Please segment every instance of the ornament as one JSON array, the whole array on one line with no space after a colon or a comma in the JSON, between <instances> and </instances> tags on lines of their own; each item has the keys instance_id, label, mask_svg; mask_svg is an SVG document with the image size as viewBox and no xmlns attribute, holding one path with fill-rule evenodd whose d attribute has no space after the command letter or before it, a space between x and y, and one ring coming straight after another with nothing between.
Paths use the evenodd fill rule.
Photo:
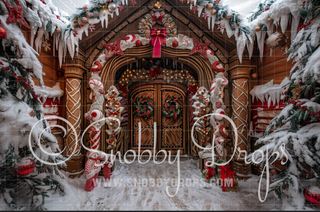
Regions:
<instances>
[{"instance_id":1,"label":"ornament","mask_svg":"<svg viewBox=\"0 0 320 212\"><path fill-rule=\"evenodd\" d=\"M136 41L136 46L139 47L142 45L142 42L139 40Z\"/></svg>"},{"instance_id":2,"label":"ornament","mask_svg":"<svg viewBox=\"0 0 320 212\"><path fill-rule=\"evenodd\" d=\"M228 19L230 19L232 16L232 14L227 14L226 17Z\"/></svg>"},{"instance_id":3,"label":"ornament","mask_svg":"<svg viewBox=\"0 0 320 212\"><path fill-rule=\"evenodd\" d=\"M134 8L136 4L137 6L137 0L130 0L130 6L131 4Z\"/></svg>"},{"instance_id":4,"label":"ornament","mask_svg":"<svg viewBox=\"0 0 320 212\"><path fill-rule=\"evenodd\" d=\"M190 52L189 55L190 56L197 53L201 54L207 59L208 59L206 50L207 52L208 47L211 43L210 42L206 43L201 43L195 38L193 38L194 47L193 48Z\"/></svg>"},{"instance_id":5,"label":"ornament","mask_svg":"<svg viewBox=\"0 0 320 212\"><path fill-rule=\"evenodd\" d=\"M222 109L218 109L213 112L216 113L214 116L215 119L219 121L221 121L224 117L218 114L220 114L225 115L225 111Z\"/></svg>"},{"instance_id":6,"label":"ornament","mask_svg":"<svg viewBox=\"0 0 320 212\"><path fill-rule=\"evenodd\" d=\"M33 117L35 113L34 114L34 110L31 110L29 114L32 118Z\"/></svg>"},{"instance_id":7,"label":"ornament","mask_svg":"<svg viewBox=\"0 0 320 212\"><path fill-rule=\"evenodd\" d=\"M7 37L7 33L5 29L1 27L0 28L0 39L3 39Z\"/></svg>"},{"instance_id":8,"label":"ornament","mask_svg":"<svg viewBox=\"0 0 320 212\"><path fill-rule=\"evenodd\" d=\"M98 17L99 16L99 12L98 11L94 11L93 13L94 17Z\"/></svg>"},{"instance_id":9,"label":"ornament","mask_svg":"<svg viewBox=\"0 0 320 212\"><path fill-rule=\"evenodd\" d=\"M108 4L108 8L109 12L113 13L117 8L117 5L113 2L112 2Z\"/></svg>"},{"instance_id":10,"label":"ornament","mask_svg":"<svg viewBox=\"0 0 320 212\"><path fill-rule=\"evenodd\" d=\"M320 191L319 187L315 186L310 186L312 187L306 187L303 192L304 195L306 200L311 203L315 205L320 205Z\"/></svg>"},{"instance_id":11,"label":"ornament","mask_svg":"<svg viewBox=\"0 0 320 212\"><path fill-rule=\"evenodd\" d=\"M216 15L216 10L214 8L211 12L211 15Z\"/></svg>"},{"instance_id":12,"label":"ornament","mask_svg":"<svg viewBox=\"0 0 320 212\"><path fill-rule=\"evenodd\" d=\"M42 40L42 46L45 50L46 51L50 51L51 49L51 45L46 38L43 42Z\"/></svg>"},{"instance_id":13,"label":"ornament","mask_svg":"<svg viewBox=\"0 0 320 212\"><path fill-rule=\"evenodd\" d=\"M23 176L30 174L35 168L35 161L33 159L26 157L25 157L17 164L18 166L15 170L18 175Z\"/></svg>"},{"instance_id":14,"label":"ornament","mask_svg":"<svg viewBox=\"0 0 320 212\"><path fill-rule=\"evenodd\" d=\"M190 0L190 4L194 4L194 0Z\"/></svg>"},{"instance_id":15,"label":"ornament","mask_svg":"<svg viewBox=\"0 0 320 212\"><path fill-rule=\"evenodd\" d=\"M124 8L124 5L120 4L119 4L117 8L120 10L121 13Z\"/></svg>"},{"instance_id":16,"label":"ornament","mask_svg":"<svg viewBox=\"0 0 320 212\"><path fill-rule=\"evenodd\" d=\"M226 129L226 126L224 125L220 125L219 130L220 135L224 138L226 139L228 137Z\"/></svg>"},{"instance_id":17,"label":"ornament","mask_svg":"<svg viewBox=\"0 0 320 212\"><path fill-rule=\"evenodd\" d=\"M116 55L125 56L121 48L121 38L120 38L112 44L101 44L107 49L108 53L106 55L106 60L107 60L113 56Z\"/></svg>"},{"instance_id":18,"label":"ornament","mask_svg":"<svg viewBox=\"0 0 320 212\"><path fill-rule=\"evenodd\" d=\"M225 28L225 25L221 25L219 24L217 28L219 30L222 32Z\"/></svg>"},{"instance_id":19,"label":"ornament","mask_svg":"<svg viewBox=\"0 0 320 212\"><path fill-rule=\"evenodd\" d=\"M212 9L213 8L213 4L211 3L208 4L208 9Z\"/></svg>"},{"instance_id":20,"label":"ornament","mask_svg":"<svg viewBox=\"0 0 320 212\"><path fill-rule=\"evenodd\" d=\"M18 0L16 1L15 1L17 5L18 6L14 7L8 3L4 0L2 0L7 8L9 13L8 17L6 21L7 24L11 23L15 23L15 22L19 23L24 26L28 29L31 30L30 26L28 24L25 20L23 16L23 9L22 5L20 5Z\"/></svg>"},{"instance_id":21,"label":"ornament","mask_svg":"<svg viewBox=\"0 0 320 212\"><path fill-rule=\"evenodd\" d=\"M303 89L301 87L300 89L300 84L298 83L296 83L294 90L293 88L291 92L293 95L293 100L297 100L299 98L300 94L301 93Z\"/></svg>"},{"instance_id":22,"label":"ornament","mask_svg":"<svg viewBox=\"0 0 320 212\"><path fill-rule=\"evenodd\" d=\"M192 6L191 12L192 10L194 14L197 12L198 12L199 7L197 6Z\"/></svg>"},{"instance_id":23,"label":"ornament","mask_svg":"<svg viewBox=\"0 0 320 212\"><path fill-rule=\"evenodd\" d=\"M219 4L221 0L215 0L214 3Z\"/></svg>"},{"instance_id":24,"label":"ornament","mask_svg":"<svg viewBox=\"0 0 320 212\"><path fill-rule=\"evenodd\" d=\"M90 24L88 27L88 29L92 32L94 29L95 31L95 25L94 24Z\"/></svg>"},{"instance_id":25,"label":"ornament","mask_svg":"<svg viewBox=\"0 0 320 212\"><path fill-rule=\"evenodd\" d=\"M207 50L207 56L209 54L210 55L214 55L214 52L210 49Z\"/></svg>"},{"instance_id":26,"label":"ornament","mask_svg":"<svg viewBox=\"0 0 320 212\"><path fill-rule=\"evenodd\" d=\"M207 17L209 17L208 13L206 12L202 12L202 16L206 21Z\"/></svg>"},{"instance_id":27,"label":"ornament","mask_svg":"<svg viewBox=\"0 0 320 212\"><path fill-rule=\"evenodd\" d=\"M265 42L268 47L273 49L278 47L282 47L286 45L286 35L285 35L280 32L276 32L274 33L268 37L268 38Z\"/></svg>"},{"instance_id":28,"label":"ornament","mask_svg":"<svg viewBox=\"0 0 320 212\"><path fill-rule=\"evenodd\" d=\"M86 15L87 18L91 18L92 15L89 11Z\"/></svg>"},{"instance_id":29,"label":"ornament","mask_svg":"<svg viewBox=\"0 0 320 212\"><path fill-rule=\"evenodd\" d=\"M61 29L58 28L57 27L55 31L60 34L61 33Z\"/></svg>"},{"instance_id":30,"label":"ornament","mask_svg":"<svg viewBox=\"0 0 320 212\"><path fill-rule=\"evenodd\" d=\"M272 18L267 18L269 19L266 21L271 22L274 20Z\"/></svg>"},{"instance_id":31,"label":"ornament","mask_svg":"<svg viewBox=\"0 0 320 212\"><path fill-rule=\"evenodd\" d=\"M178 41L173 41L172 44L173 47L177 47L178 45Z\"/></svg>"},{"instance_id":32,"label":"ornament","mask_svg":"<svg viewBox=\"0 0 320 212\"><path fill-rule=\"evenodd\" d=\"M87 23L88 21L86 17L82 17L81 21L84 23Z\"/></svg>"},{"instance_id":33,"label":"ornament","mask_svg":"<svg viewBox=\"0 0 320 212\"><path fill-rule=\"evenodd\" d=\"M260 25L259 27L258 25L255 29L256 32L259 32L261 29Z\"/></svg>"},{"instance_id":34,"label":"ornament","mask_svg":"<svg viewBox=\"0 0 320 212\"><path fill-rule=\"evenodd\" d=\"M131 34L133 35L128 35L125 37L125 41L128 42L134 42L136 38L135 35Z\"/></svg>"}]
</instances>

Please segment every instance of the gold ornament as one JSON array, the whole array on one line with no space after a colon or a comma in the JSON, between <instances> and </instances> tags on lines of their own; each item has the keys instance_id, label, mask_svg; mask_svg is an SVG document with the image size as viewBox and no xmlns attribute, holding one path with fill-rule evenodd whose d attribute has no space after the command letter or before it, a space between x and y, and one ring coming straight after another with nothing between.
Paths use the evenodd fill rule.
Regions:
<instances>
[{"instance_id":1,"label":"gold ornament","mask_svg":"<svg viewBox=\"0 0 320 212\"><path fill-rule=\"evenodd\" d=\"M259 32L261 29L260 25L259 27L258 25L255 29L256 32Z\"/></svg>"},{"instance_id":2,"label":"gold ornament","mask_svg":"<svg viewBox=\"0 0 320 212\"><path fill-rule=\"evenodd\" d=\"M155 7L158 7L156 8L160 9L161 5L157 0L157 4L156 2Z\"/></svg>"},{"instance_id":3,"label":"gold ornament","mask_svg":"<svg viewBox=\"0 0 320 212\"><path fill-rule=\"evenodd\" d=\"M86 17L82 17L81 21L84 23L87 23L87 18Z\"/></svg>"},{"instance_id":4,"label":"gold ornament","mask_svg":"<svg viewBox=\"0 0 320 212\"><path fill-rule=\"evenodd\" d=\"M232 14L227 14L226 17L228 19L230 19L232 16Z\"/></svg>"},{"instance_id":5,"label":"gold ornament","mask_svg":"<svg viewBox=\"0 0 320 212\"><path fill-rule=\"evenodd\" d=\"M61 33L61 29L58 28L57 27L55 31L58 33Z\"/></svg>"},{"instance_id":6,"label":"gold ornament","mask_svg":"<svg viewBox=\"0 0 320 212\"><path fill-rule=\"evenodd\" d=\"M211 12L211 15L216 15L216 11L217 12L214 8Z\"/></svg>"},{"instance_id":7,"label":"gold ornament","mask_svg":"<svg viewBox=\"0 0 320 212\"><path fill-rule=\"evenodd\" d=\"M194 4L194 0L190 0L190 4Z\"/></svg>"},{"instance_id":8,"label":"gold ornament","mask_svg":"<svg viewBox=\"0 0 320 212\"><path fill-rule=\"evenodd\" d=\"M269 19L266 21L271 22L274 20L272 18L267 18Z\"/></svg>"},{"instance_id":9,"label":"gold ornament","mask_svg":"<svg viewBox=\"0 0 320 212\"><path fill-rule=\"evenodd\" d=\"M300 89L300 84L298 83L296 83L295 88L291 91L293 95L293 100L297 100L300 95L300 93L301 93L303 89L301 87Z\"/></svg>"},{"instance_id":10,"label":"gold ornament","mask_svg":"<svg viewBox=\"0 0 320 212\"><path fill-rule=\"evenodd\" d=\"M209 4L208 5L208 9L212 9L213 8L213 4L211 3Z\"/></svg>"},{"instance_id":11,"label":"gold ornament","mask_svg":"<svg viewBox=\"0 0 320 212\"><path fill-rule=\"evenodd\" d=\"M256 79L257 77L257 73L252 73L251 76L252 79Z\"/></svg>"},{"instance_id":12,"label":"gold ornament","mask_svg":"<svg viewBox=\"0 0 320 212\"><path fill-rule=\"evenodd\" d=\"M87 18L91 18L91 13L87 13L86 16Z\"/></svg>"}]
</instances>

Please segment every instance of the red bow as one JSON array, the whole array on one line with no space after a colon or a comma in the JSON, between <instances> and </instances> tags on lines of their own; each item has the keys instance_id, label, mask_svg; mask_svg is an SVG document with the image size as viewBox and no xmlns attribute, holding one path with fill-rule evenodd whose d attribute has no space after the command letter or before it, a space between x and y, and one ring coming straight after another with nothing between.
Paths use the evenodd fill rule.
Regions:
<instances>
[{"instance_id":1,"label":"red bow","mask_svg":"<svg viewBox=\"0 0 320 212\"><path fill-rule=\"evenodd\" d=\"M209 167L208 168L208 172L206 176L207 180L209 180L213 175L214 177L214 171L217 169Z\"/></svg>"},{"instance_id":2,"label":"red bow","mask_svg":"<svg viewBox=\"0 0 320 212\"><path fill-rule=\"evenodd\" d=\"M163 18L163 15L158 17L158 19L153 13L152 16L152 22L156 21L156 19L157 19L162 22Z\"/></svg>"},{"instance_id":3,"label":"red bow","mask_svg":"<svg viewBox=\"0 0 320 212\"><path fill-rule=\"evenodd\" d=\"M198 86L196 85L192 86L190 84L189 87L187 91L186 90L187 95L191 93L196 93L198 88Z\"/></svg>"},{"instance_id":4,"label":"red bow","mask_svg":"<svg viewBox=\"0 0 320 212\"><path fill-rule=\"evenodd\" d=\"M152 27L151 33L151 37L152 37L149 43L149 44L153 45L153 58L160 58L161 56L161 46L162 44L166 45L166 39L165 41L166 35L166 28L163 28L161 29L159 34L157 33L157 29L153 28Z\"/></svg>"},{"instance_id":5,"label":"red bow","mask_svg":"<svg viewBox=\"0 0 320 212\"><path fill-rule=\"evenodd\" d=\"M232 186L233 184L233 180L232 176L237 174L235 173L237 172L235 172L231 170L231 166L232 165L228 164L225 166L221 166L218 168L222 169L218 172L221 174L221 178L223 181L223 189L221 190L226 191L226 182L224 181L228 180L228 176Z\"/></svg>"},{"instance_id":6,"label":"red bow","mask_svg":"<svg viewBox=\"0 0 320 212\"><path fill-rule=\"evenodd\" d=\"M127 95L127 92L126 85L123 86L119 85L118 84L118 89L123 92L122 95L124 97L128 96Z\"/></svg>"}]
</instances>

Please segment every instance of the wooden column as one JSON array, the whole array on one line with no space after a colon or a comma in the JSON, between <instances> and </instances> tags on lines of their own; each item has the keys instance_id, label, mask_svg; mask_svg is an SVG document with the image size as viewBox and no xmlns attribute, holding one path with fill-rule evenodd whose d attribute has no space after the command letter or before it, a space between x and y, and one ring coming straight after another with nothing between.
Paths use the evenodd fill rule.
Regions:
<instances>
[{"instance_id":1,"label":"wooden column","mask_svg":"<svg viewBox=\"0 0 320 212\"><path fill-rule=\"evenodd\" d=\"M237 129L238 135L238 140L236 146L236 151L235 155L233 159L232 166L233 170L238 173L247 175L247 174L251 173L251 164L246 165L244 162L244 154L241 154L239 160L239 153L238 148L239 148L248 152L250 151L250 145L248 142L248 130L249 126L248 115L249 111L248 108L249 102L249 98L248 81L250 77L250 70L256 69L256 66L248 65L237 65L233 67L228 70L231 75L230 81L232 82L232 119Z\"/></svg>"},{"instance_id":2,"label":"wooden column","mask_svg":"<svg viewBox=\"0 0 320 212\"><path fill-rule=\"evenodd\" d=\"M72 125L74 129L67 125L67 133L65 142L66 150L65 156L67 157L73 154L71 160L67 161L67 166L66 171L70 173L70 177L73 178L82 174L84 170L84 156L81 152L81 141L80 143L81 134L81 81L83 78L83 74L86 69L82 66L78 64L65 64L61 67L65 70L66 86L66 118Z\"/></svg>"}]
</instances>

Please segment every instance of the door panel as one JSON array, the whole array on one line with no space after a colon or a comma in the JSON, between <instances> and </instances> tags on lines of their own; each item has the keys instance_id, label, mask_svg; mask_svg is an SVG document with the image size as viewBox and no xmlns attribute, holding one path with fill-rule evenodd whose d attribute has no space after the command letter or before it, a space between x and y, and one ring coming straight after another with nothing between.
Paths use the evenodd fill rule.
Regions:
<instances>
[{"instance_id":1,"label":"door panel","mask_svg":"<svg viewBox=\"0 0 320 212\"><path fill-rule=\"evenodd\" d=\"M141 122L141 149L154 149L154 129L153 123L156 122L157 124L157 143L156 148L158 152L161 149L172 150L176 150L180 149L182 151L181 154L184 154L186 135L188 125L186 123L187 113L186 105L185 100L186 102L185 94L184 90L181 89L176 86L159 84L154 84L150 85L145 85L135 88L130 95L131 95L130 102L131 136L131 149L138 149L138 140L139 136L138 131L138 123ZM154 113L153 117L146 120L142 118L135 117L133 111L134 110L133 103L136 98L146 97L148 96L153 99L154 103ZM173 96L178 97L182 100L183 104L182 109L182 116L176 120L169 118L163 117L161 107L169 96ZM172 106L169 106L169 110L173 110L175 105L174 103Z\"/></svg>"},{"instance_id":2,"label":"door panel","mask_svg":"<svg viewBox=\"0 0 320 212\"><path fill-rule=\"evenodd\" d=\"M135 99L138 98L145 97L149 96L152 99L154 99L154 94L155 90L154 86L150 85L151 86L144 86L144 87L140 89L135 91L131 96L131 117L132 115L131 122L131 132L132 132L131 136L132 140L131 143L133 148L138 148L139 140L138 141L139 136L138 131L138 123L141 122L141 149L152 149L153 147L154 142L153 135L153 124L155 120L154 116L150 118L146 119L138 117L135 117L133 114L132 105Z\"/></svg>"},{"instance_id":3,"label":"door panel","mask_svg":"<svg viewBox=\"0 0 320 212\"><path fill-rule=\"evenodd\" d=\"M186 108L182 107L182 116L175 120L171 118L168 118L162 115L161 116L161 149L183 149L184 147L184 127L183 125L185 117L185 109ZM181 99L184 104L185 100L183 93L180 90L175 87L166 85L163 85L161 89L161 104L165 104L164 103L170 95L171 96L177 97ZM173 104L168 107L170 111L175 109L175 104Z\"/></svg>"}]
</instances>

